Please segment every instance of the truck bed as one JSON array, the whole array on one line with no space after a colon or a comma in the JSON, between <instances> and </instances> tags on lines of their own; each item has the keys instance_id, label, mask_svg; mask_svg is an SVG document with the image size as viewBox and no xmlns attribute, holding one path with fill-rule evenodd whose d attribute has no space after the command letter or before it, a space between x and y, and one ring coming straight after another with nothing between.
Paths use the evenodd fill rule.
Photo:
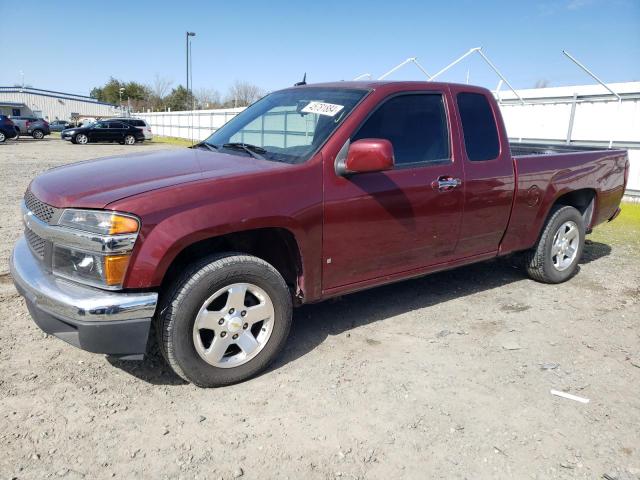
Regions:
<instances>
[{"instance_id":1,"label":"truck bed","mask_svg":"<svg viewBox=\"0 0 640 480\"><path fill-rule=\"evenodd\" d=\"M565 195L570 195L570 205L577 205L585 217L585 228L590 229L616 215L623 194L628 166L628 159L626 150L586 147L578 147L571 145L550 145L514 142L510 144L516 177L516 190L510 222L501 246L502 251L516 251L531 248L535 243L550 209L555 201ZM589 206L593 199L593 205Z\"/></svg>"}]
</instances>

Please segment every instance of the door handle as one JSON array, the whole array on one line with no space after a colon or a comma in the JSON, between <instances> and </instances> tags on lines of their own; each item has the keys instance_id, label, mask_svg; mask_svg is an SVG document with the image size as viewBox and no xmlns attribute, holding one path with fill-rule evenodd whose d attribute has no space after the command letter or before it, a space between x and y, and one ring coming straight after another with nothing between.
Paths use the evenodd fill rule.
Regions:
<instances>
[{"instance_id":1,"label":"door handle","mask_svg":"<svg viewBox=\"0 0 640 480\"><path fill-rule=\"evenodd\" d=\"M433 189L438 191L443 192L449 191L454 189L462 184L462 182L459 178L455 178L448 176L442 176L432 182L431 185Z\"/></svg>"}]
</instances>

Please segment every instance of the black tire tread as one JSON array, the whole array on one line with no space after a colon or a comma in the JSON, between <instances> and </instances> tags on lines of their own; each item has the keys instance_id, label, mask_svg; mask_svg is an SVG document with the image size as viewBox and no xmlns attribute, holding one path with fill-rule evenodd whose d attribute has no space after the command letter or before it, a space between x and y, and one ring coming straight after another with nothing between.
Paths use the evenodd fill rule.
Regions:
<instances>
[{"instance_id":1,"label":"black tire tread","mask_svg":"<svg viewBox=\"0 0 640 480\"><path fill-rule=\"evenodd\" d=\"M544 269L546 254L545 249L547 238L555 233L550 227L558 216L562 215L566 212L575 210L574 207L559 204L553 206L549 214L540 237L534 248L522 253L523 257L524 266L529 276L535 280L544 283L557 283L547 275Z\"/></svg>"},{"instance_id":2,"label":"black tire tread","mask_svg":"<svg viewBox=\"0 0 640 480\"><path fill-rule=\"evenodd\" d=\"M172 336L172 313L195 284L204 276L212 271L228 267L238 266L245 262L249 262L260 265L281 280L282 287L288 291L286 283L280 274L272 265L257 257L237 252L228 252L207 256L195 262L181 272L166 290L161 299L156 320L156 331L159 348L164 358L178 376L188 382L200 387L208 387L189 377L180 366L174 354L174 348ZM269 364L271 359L267 358L255 370L261 370ZM291 296L288 295L289 312L292 308ZM229 269L227 276L234 274L233 270ZM237 383L232 380L226 384Z\"/></svg>"}]
</instances>

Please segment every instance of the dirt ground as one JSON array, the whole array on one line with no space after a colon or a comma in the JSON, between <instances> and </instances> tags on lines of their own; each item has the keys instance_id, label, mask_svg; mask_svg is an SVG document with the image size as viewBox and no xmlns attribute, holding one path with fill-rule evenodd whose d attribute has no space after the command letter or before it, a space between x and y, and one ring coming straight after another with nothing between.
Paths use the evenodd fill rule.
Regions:
<instances>
[{"instance_id":1,"label":"dirt ground","mask_svg":"<svg viewBox=\"0 0 640 480\"><path fill-rule=\"evenodd\" d=\"M640 253L629 245L590 241L579 274L566 284L551 286L533 282L505 261L492 261L297 309L288 348L265 374L244 383L223 389L201 389L182 383L155 353L142 362L123 362L84 352L43 334L33 323L7 272L9 251L21 231L18 203L31 177L55 165L108 155L170 147L163 145L71 145L52 138L39 142L24 139L0 145L0 181L2 185L0 237L0 478L221 478L358 479L431 478L640 479ZM550 395L551 388L591 399L588 405Z\"/></svg>"}]
</instances>

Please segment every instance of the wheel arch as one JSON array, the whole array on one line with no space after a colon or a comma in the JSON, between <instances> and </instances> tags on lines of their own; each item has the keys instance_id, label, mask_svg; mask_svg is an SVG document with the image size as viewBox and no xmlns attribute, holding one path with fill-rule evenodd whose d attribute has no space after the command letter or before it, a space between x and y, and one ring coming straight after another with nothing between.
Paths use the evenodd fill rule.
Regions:
<instances>
[{"instance_id":1,"label":"wheel arch","mask_svg":"<svg viewBox=\"0 0 640 480\"><path fill-rule=\"evenodd\" d=\"M233 232L192 242L180 249L175 255L161 275L160 290L164 289L181 271L194 262L206 256L217 253L231 252L252 255L265 261L273 266L282 276L292 292L295 300L302 301L303 295L303 263L300 248L295 236L290 230L280 227L266 227L248 230Z\"/></svg>"},{"instance_id":2,"label":"wheel arch","mask_svg":"<svg viewBox=\"0 0 640 480\"><path fill-rule=\"evenodd\" d=\"M567 191L557 195L555 199L549 207L545 219L548 217L553 208L557 205L561 205L574 207L579 211L583 218L585 229L590 229L594 216L595 207L597 198L597 193L595 189L591 188L584 188L582 189Z\"/></svg>"}]
</instances>

